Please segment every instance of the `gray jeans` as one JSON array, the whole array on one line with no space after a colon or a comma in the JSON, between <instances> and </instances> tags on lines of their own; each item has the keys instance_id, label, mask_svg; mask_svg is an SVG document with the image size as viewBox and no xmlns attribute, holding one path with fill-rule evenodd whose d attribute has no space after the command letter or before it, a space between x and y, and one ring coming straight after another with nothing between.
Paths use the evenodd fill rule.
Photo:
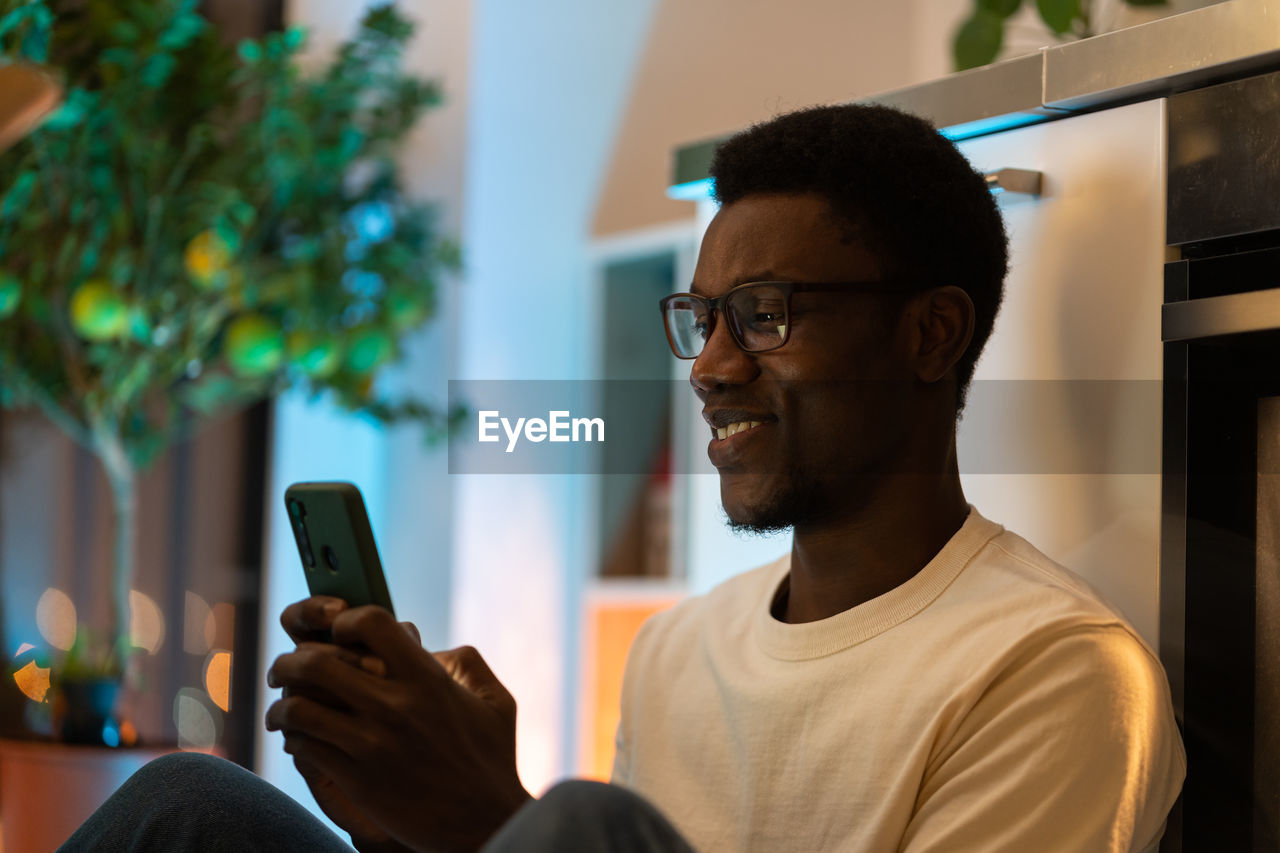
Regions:
<instances>
[{"instance_id":1,"label":"gray jeans","mask_svg":"<svg viewBox=\"0 0 1280 853\"><path fill-rule=\"evenodd\" d=\"M352 848L297 803L259 777L230 762L203 754L179 753L156 759L137 772L72 835L59 851L134 851L142 853L253 851L305 851L309 853L351 853ZM579 780L562 783L523 807L484 847L484 853L615 851L622 853L691 853L691 848L651 804L623 787Z\"/></svg>"}]
</instances>

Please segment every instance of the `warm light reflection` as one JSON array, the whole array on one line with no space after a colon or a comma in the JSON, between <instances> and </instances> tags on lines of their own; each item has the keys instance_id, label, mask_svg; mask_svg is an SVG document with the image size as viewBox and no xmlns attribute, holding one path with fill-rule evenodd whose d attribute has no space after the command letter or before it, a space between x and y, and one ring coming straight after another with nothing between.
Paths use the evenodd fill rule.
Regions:
<instances>
[{"instance_id":1,"label":"warm light reflection","mask_svg":"<svg viewBox=\"0 0 1280 853\"><path fill-rule=\"evenodd\" d=\"M178 744L181 749L191 751L210 751L216 743L218 732L218 723L205 703L202 693L195 688L186 687L180 688L175 698L173 714L178 733Z\"/></svg>"},{"instance_id":2,"label":"warm light reflection","mask_svg":"<svg viewBox=\"0 0 1280 853\"><path fill-rule=\"evenodd\" d=\"M234 606L226 602L220 602L213 606L209 615L206 620L204 634L209 648L230 649L234 647Z\"/></svg>"},{"instance_id":3,"label":"warm light reflection","mask_svg":"<svg viewBox=\"0 0 1280 853\"><path fill-rule=\"evenodd\" d=\"M213 651L206 662L204 678L206 690L214 703L223 711L229 711L229 682L231 666L231 653L223 650Z\"/></svg>"},{"instance_id":4,"label":"warm light reflection","mask_svg":"<svg viewBox=\"0 0 1280 853\"><path fill-rule=\"evenodd\" d=\"M205 655L211 648L210 632L211 608L203 598L194 592L185 591L183 648L188 654Z\"/></svg>"},{"instance_id":5,"label":"warm light reflection","mask_svg":"<svg viewBox=\"0 0 1280 853\"><path fill-rule=\"evenodd\" d=\"M150 654L155 654L163 643L165 631L163 614L153 599L137 590L131 590L129 594L130 610L130 642L135 647L144 649Z\"/></svg>"},{"instance_id":6,"label":"warm light reflection","mask_svg":"<svg viewBox=\"0 0 1280 853\"><path fill-rule=\"evenodd\" d=\"M70 650L75 640L77 619L75 606L66 594L55 588L49 588L41 595L36 608L36 619L38 630L48 643L55 648L65 651Z\"/></svg>"},{"instance_id":7,"label":"warm light reflection","mask_svg":"<svg viewBox=\"0 0 1280 853\"><path fill-rule=\"evenodd\" d=\"M34 661L30 661L14 673L14 678L20 691L34 702L41 703L45 702L50 685L50 669L39 667Z\"/></svg>"}]
</instances>

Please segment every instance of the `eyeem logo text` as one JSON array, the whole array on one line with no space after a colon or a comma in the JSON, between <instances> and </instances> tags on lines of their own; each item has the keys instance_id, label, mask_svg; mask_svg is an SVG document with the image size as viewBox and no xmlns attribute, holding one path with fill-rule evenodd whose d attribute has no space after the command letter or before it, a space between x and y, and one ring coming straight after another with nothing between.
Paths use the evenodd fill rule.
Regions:
<instances>
[{"instance_id":1,"label":"eyeem logo text","mask_svg":"<svg viewBox=\"0 0 1280 853\"><path fill-rule=\"evenodd\" d=\"M604 441L604 420L600 418L571 418L568 410L549 411L547 420L540 418L518 418L513 425L509 419L501 416L498 410L480 410L478 440L483 443L500 442L499 427L507 435L506 453L513 452L522 435L528 441L538 443L547 440L554 442L583 442Z\"/></svg>"}]
</instances>

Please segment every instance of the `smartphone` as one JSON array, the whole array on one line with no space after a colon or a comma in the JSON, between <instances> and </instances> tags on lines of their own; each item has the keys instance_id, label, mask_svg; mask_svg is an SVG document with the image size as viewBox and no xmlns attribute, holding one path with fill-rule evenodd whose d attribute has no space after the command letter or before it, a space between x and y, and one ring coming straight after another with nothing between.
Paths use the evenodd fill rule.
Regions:
<instances>
[{"instance_id":1,"label":"smartphone","mask_svg":"<svg viewBox=\"0 0 1280 853\"><path fill-rule=\"evenodd\" d=\"M290 485L285 491L285 503L311 594L341 598L351 607L374 604L394 612L362 495L354 484L347 482L301 482Z\"/></svg>"}]
</instances>

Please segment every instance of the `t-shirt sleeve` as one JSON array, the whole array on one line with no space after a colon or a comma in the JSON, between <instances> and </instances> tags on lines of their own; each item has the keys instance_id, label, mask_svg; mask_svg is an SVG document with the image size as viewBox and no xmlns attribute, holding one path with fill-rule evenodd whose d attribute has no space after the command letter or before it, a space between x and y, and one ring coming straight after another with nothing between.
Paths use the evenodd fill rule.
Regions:
<instances>
[{"instance_id":1,"label":"t-shirt sleeve","mask_svg":"<svg viewBox=\"0 0 1280 853\"><path fill-rule=\"evenodd\" d=\"M1185 753L1174 720L1164 671L1147 649L1121 626L1077 629L1038 644L1013 661L983 692L929 764L900 849L908 853L931 851L1141 851L1155 848L1186 773Z\"/></svg>"}]
</instances>

